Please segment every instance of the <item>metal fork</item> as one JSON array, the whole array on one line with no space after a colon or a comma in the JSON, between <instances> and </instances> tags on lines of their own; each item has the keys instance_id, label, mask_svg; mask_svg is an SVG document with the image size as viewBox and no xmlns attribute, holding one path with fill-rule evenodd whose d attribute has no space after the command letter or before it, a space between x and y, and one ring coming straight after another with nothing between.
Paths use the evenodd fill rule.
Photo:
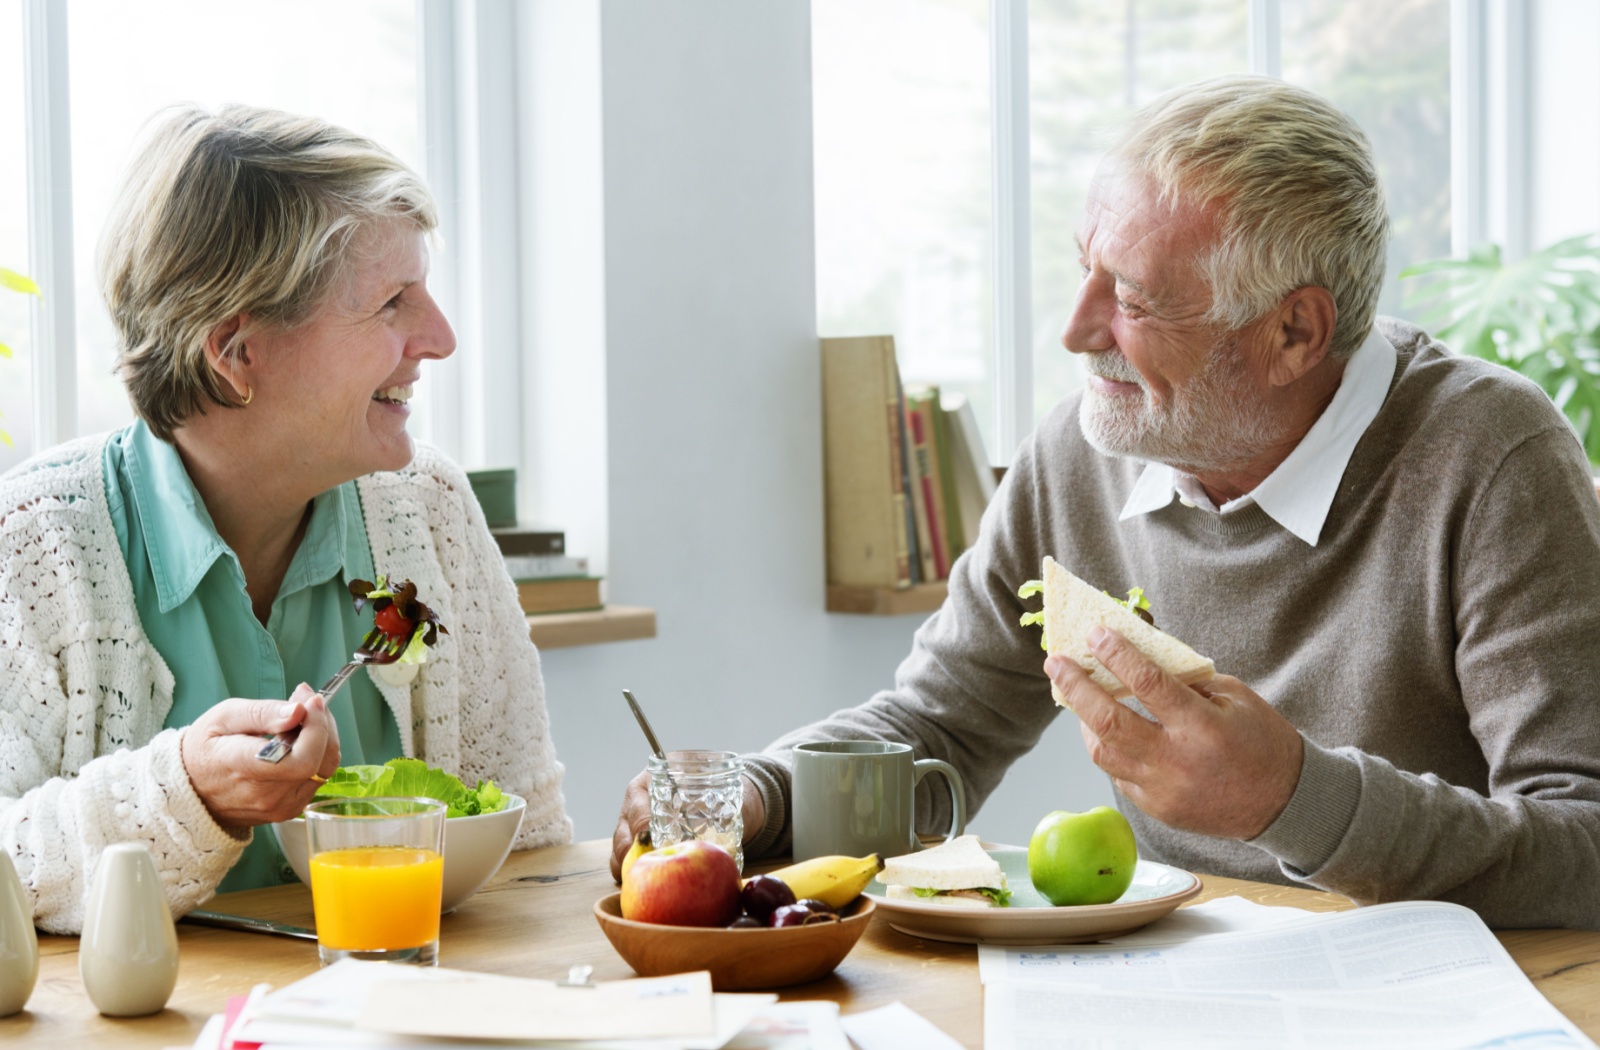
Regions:
<instances>
[{"instance_id":1,"label":"metal fork","mask_svg":"<svg viewBox=\"0 0 1600 1050\"><path fill-rule=\"evenodd\" d=\"M328 702L342 688L352 674L361 666L390 664L398 660L410 639L395 640L375 626L364 638L349 662L339 669L318 691ZM276 764L289 754L298 733L298 729L285 733L281 733L269 738L256 757L261 760Z\"/></svg>"}]
</instances>

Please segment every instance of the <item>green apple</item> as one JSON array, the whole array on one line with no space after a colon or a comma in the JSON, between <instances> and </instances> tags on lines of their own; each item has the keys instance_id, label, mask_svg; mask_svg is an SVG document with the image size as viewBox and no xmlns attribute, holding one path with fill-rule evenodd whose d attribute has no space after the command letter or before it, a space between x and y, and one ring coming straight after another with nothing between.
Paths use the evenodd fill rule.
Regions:
<instances>
[{"instance_id":1,"label":"green apple","mask_svg":"<svg viewBox=\"0 0 1600 1050\"><path fill-rule=\"evenodd\" d=\"M1131 883L1138 858L1134 834L1126 818L1114 808L1102 806L1083 813L1056 810L1041 819L1030 840L1028 855L1029 876L1035 888L1054 905L1086 905L1110 903L1119 899Z\"/></svg>"}]
</instances>

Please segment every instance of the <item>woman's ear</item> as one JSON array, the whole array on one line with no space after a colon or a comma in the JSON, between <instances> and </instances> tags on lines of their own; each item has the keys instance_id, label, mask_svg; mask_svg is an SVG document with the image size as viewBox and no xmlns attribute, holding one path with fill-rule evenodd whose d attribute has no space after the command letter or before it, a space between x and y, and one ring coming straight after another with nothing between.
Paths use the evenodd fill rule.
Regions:
<instances>
[{"instance_id":1,"label":"woman's ear","mask_svg":"<svg viewBox=\"0 0 1600 1050\"><path fill-rule=\"evenodd\" d=\"M1281 302L1277 312L1273 353L1269 379L1274 386L1287 386L1314 369L1325 360L1330 349L1337 315L1337 308L1332 295L1326 288L1308 286L1293 290Z\"/></svg>"},{"instance_id":2,"label":"woman's ear","mask_svg":"<svg viewBox=\"0 0 1600 1050\"><path fill-rule=\"evenodd\" d=\"M224 383L234 389L241 402L247 402L254 395L247 374L252 363L248 347L242 339L246 318L241 314L226 320L212 329L205 341L204 352L208 365Z\"/></svg>"}]
</instances>

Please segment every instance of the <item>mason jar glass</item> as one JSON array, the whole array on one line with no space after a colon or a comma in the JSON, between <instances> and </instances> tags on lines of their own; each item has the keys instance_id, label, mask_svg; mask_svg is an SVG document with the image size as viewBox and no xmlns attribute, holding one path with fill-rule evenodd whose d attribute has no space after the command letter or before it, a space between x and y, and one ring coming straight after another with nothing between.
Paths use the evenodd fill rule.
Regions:
<instances>
[{"instance_id":1,"label":"mason jar glass","mask_svg":"<svg viewBox=\"0 0 1600 1050\"><path fill-rule=\"evenodd\" d=\"M741 871L743 862L742 841L743 761L735 752L692 750L665 752L665 759L649 757L651 813L650 826L652 844L659 847L690 839L698 839L720 845L733 856Z\"/></svg>"}]
</instances>

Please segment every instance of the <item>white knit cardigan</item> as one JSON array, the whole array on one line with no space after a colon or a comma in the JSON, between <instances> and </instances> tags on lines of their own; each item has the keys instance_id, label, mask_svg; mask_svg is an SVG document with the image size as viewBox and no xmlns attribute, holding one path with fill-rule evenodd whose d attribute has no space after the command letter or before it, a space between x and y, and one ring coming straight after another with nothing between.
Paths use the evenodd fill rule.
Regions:
<instances>
[{"instance_id":1,"label":"white knit cardigan","mask_svg":"<svg viewBox=\"0 0 1600 1050\"><path fill-rule=\"evenodd\" d=\"M250 839L227 832L213 820L185 774L180 752L181 730L162 730L173 699L173 676L139 623L130 580L109 515L102 463L107 434L69 443L36 457L0 478L0 846L14 860L40 929L73 934L81 928L88 883L103 848L117 842L141 842L150 848L174 913L180 916L209 897ZM528 801L515 848L522 849L570 841L572 832L561 792L562 772L551 740L538 654L529 639L516 593L462 471L434 450L422 448L402 471L370 475L357 482L376 571L412 582L450 630L411 683L397 686L372 676L398 723L404 752L450 770L470 783L486 777Z\"/></svg>"}]
</instances>

